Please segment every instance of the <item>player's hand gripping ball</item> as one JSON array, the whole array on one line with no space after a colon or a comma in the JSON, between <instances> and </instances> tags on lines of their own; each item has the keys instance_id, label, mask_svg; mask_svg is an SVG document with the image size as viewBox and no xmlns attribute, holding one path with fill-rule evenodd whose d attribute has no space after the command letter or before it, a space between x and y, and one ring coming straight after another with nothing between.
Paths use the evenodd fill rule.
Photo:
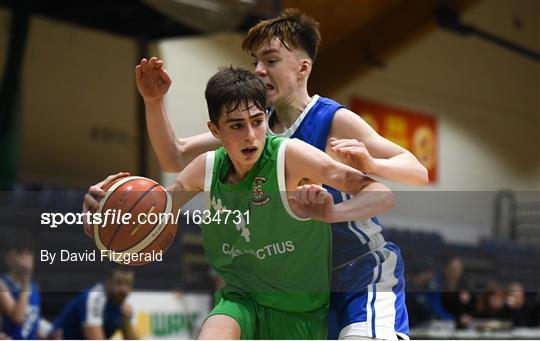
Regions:
<instances>
[{"instance_id":1,"label":"player's hand gripping ball","mask_svg":"<svg viewBox=\"0 0 540 341\"><path fill-rule=\"evenodd\" d=\"M163 187L153 180L144 177L134 176L127 176L119 179L103 187L107 194L101 199L97 212L101 217L101 223L92 225L93 238L101 254L118 263L128 265L143 265L160 258L158 255L164 253L171 245L174 240L177 230L177 226L174 221L172 199Z\"/></svg>"}]
</instances>

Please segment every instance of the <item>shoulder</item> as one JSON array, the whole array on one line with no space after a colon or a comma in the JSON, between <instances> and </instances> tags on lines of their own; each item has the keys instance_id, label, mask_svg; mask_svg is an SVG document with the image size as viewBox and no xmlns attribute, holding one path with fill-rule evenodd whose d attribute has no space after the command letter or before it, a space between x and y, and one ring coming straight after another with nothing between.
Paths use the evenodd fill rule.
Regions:
<instances>
[{"instance_id":1,"label":"shoulder","mask_svg":"<svg viewBox=\"0 0 540 341\"><path fill-rule=\"evenodd\" d=\"M288 139L285 150L287 167L294 167L302 165L310 160L316 160L322 162L324 161L324 152L323 152L311 145L301 140L296 138Z\"/></svg>"},{"instance_id":2,"label":"shoulder","mask_svg":"<svg viewBox=\"0 0 540 341\"><path fill-rule=\"evenodd\" d=\"M340 107L336 112L334 118L334 122L339 122L339 123L351 121L355 121L359 119L362 120L361 117L352 111L344 107Z\"/></svg>"},{"instance_id":3,"label":"shoulder","mask_svg":"<svg viewBox=\"0 0 540 341\"><path fill-rule=\"evenodd\" d=\"M85 291L82 295L82 301L85 306L94 306L92 307L100 306L104 306L107 301L107 297L105 288L102 283L98 283Z\"/></svg>"},{"instance_id":4,"label":"shoulder","mask_svg":"<svg viewBox=\"0 0 540 341\"><path fill-rule=\"evenodd\" d=\"M332 106L337 108L337 109L345 107L343 105L335 100L325 97L319 96L318 98L318 102L328 106Z\"/></svg>"},{"instance_id":5,"label":"shoulder","mask_svg":"<svg viewBox=\"0 0 540 341\"><path fill-rule=\"evenodd\" d=\"M360 117L359 115L348 109L342 107L336 111L332 123L332 128L330 133L330 137L339 138L353 138L362 139L363 137L370 136L374 131L365 120Z\"/></svg>"},{"instance_id":6,"label":"shoulder","mask_svg":"<svg viewBox=\"0 0 540 341\"><path fill-rule=\"evenodd\" d=\"M310 116L313 115L319 119L332 119L335 113L339 110L344 108L344 106L336 101L329 98L319 96L315 95L312 100L308 105L305 111L310 113Z\"/></svg>"},{"instance_id":7,"label":"shoulder","mask_svg":"<svg viewBox=\"0 0 540 341\"><path fill-rule=\"evenodd\" d=\"M266 144L265 149L266 152L271 155L275 155L277 153L281 146L284 146L292 140L297 140L295 139L291 139L283 137L272 136L268 136Z\"/></svg>"},{"instance_id":8,"label":"shoulder","mask_svg":"<svg viewBox=\"0 0 540 341\"><path fill-rule=\"evenodd\" d=\"M307 143L297 138L291 138L286 141L286 146L287 153L291 152L295 153L299 153L306 150L301 149L305 147L310 145Z\"/></svg>"}]
</instances>

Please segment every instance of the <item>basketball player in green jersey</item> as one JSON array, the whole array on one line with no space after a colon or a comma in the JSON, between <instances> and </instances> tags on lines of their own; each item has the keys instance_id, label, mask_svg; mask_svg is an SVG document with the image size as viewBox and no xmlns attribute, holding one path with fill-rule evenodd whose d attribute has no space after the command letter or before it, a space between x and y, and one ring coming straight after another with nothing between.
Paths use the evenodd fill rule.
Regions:
<instances>
[{"instance_id":1,"label":"basketball player in green jersey","mask_svg":"<svg viewBox=\"0 0 540 341\"><path fill-rule=\"evenodd\" d=\"M210 118L208 126L212 134L221 141L223 147L195 158L177 177L175 183L168 188L177 209L187 203L197 192L206 191L209 205L202 223L203 244L209 263L224 278L225 286L216 294L217 302L201 329L200 339L325 339L327 331L326 319L329 299L330 281L331 239L330 222L350 219L351 214L358 215L358 209L349 202L334 205L331 196L319 184L324 183L352 194L364 210L361 214L366 218L387 210L393 205L393 195L385 186L373 181L357 170L333 160L321 151L299 140L266 136L266 90L264 84L253 74L244 70L228 68L219 72L210 79L205 92ZM116 176L111 176L105 181L112 181Z\"/></svg>"}]
</instances>

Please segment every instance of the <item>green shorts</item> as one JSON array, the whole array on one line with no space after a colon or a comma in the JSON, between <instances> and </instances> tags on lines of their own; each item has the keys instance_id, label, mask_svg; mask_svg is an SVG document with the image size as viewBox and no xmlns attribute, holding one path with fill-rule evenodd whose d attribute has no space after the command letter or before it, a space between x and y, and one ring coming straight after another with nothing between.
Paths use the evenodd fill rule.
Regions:
<instances>
[{"instance_id":1,"label":"green shorts","mask_svg":"<svg viewBox=\"0 0 540 341\"><path fill-rule=\"evenodd\" d=\"M258 304L246 294L218 291L216 294L216 305L209 314L208 317L215 315L225 315L234 318L240 326L241 330L241 339L327 339L327 324L326 315L319 312L315 314L288 312L271 308Z\"/></svg>"}]
</instances>

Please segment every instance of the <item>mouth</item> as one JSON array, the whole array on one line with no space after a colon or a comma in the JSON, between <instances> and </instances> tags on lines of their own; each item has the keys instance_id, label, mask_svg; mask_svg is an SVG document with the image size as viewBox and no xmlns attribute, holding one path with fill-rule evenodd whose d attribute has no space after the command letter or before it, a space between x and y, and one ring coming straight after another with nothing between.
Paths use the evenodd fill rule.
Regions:
<instances>
[{"instance_id":1,"label":"mouth","mask_svg":"<svg viewBox=\"0 0 540 341\"><path fill-rule=\"evenodd\" d=\"M258 148L256 147L246 147L241 150L243 155L246 156L253 156L256 152Z\"/></svg>"},{"instance_id":2,"label":"mouth","mask_svg":"<svg viewBox=\"0 0 540 341\"><path fill-rule=\"evenodd\" d=\"M266 83L265 85L266 85L267 90L272 90L275 88L270 84Z\"/></svg>"}]
</instances>

